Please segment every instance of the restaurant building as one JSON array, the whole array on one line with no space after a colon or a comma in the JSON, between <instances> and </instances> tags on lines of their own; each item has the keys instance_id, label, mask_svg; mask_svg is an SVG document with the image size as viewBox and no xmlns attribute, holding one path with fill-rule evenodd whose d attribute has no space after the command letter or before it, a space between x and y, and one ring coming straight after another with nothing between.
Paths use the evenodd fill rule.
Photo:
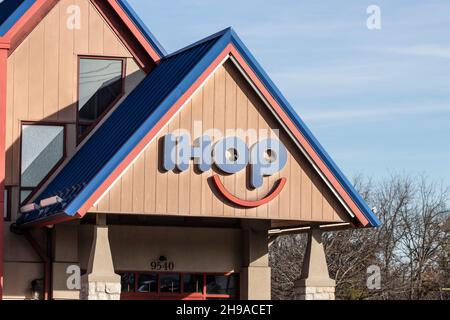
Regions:
<instances>
[{"instance_id":1,"label":"restaurant building","mask_svg":"<svg viewBox=\"0 0 450 320\"><path fill-rule=\"evenodd\" d=\"M229 28L173 53L167 53L125 0L4 0L0 6L0 206L4 219L0 219L0 298L5 299L231 299L271 299L271 279L268 252L271 241L281 234L309 233L302 273L298 275L295 291L297 299L334 299L335 282L329 277L321 233L341 229L378 227L379 221L283 96L234 31Z\"/></svg>"}]
</instances>

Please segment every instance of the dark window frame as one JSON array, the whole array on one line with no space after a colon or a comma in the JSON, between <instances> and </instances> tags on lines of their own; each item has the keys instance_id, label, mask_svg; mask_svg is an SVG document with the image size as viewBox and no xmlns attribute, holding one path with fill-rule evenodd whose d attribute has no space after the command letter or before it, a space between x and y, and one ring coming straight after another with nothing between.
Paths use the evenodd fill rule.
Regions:
<instances>
[{"instance_id":1,"label":"dark window frame","mask_svg":"<svg viewBox=\"0 0 450 320\"><path fill-rule=\"evenodd\" d=\"M6 197L4 200L6 203L6 211L3 218L5 222L10 222L12 217L11 214L12 202L11 204L12 196L12 187L10 186L5 186L4 189L5 192L6 190Z\"/></svg>"},{"instance_id":2,"label":"dark window frame","mask_svg":"<svg viewBox=\"0 0 450 320\"><path fill-rule=\"evenodd\" d=\"M127 58L118 56L106 56L84 55L78 55L77 66L77 91L76 114L76 126L77 146L83 142L83 141L111 110L125 94L125 86L127 63ZM117 98L108 106L107 106L102 114L98 116L96 120L91 122L85 124L91 126L85 132L81 134L80 130L80 126L83 125L83 121L80 120L79 115L79 111L80 103L79 99L80 93L80 67L82 59L101 60L107 60L122 61L122 82L121 91Z\"/></svg>"},{"instance_id":3,"label":"dark window frame","mask_svg":"<svg viewBox=\"0 0 450 320\"><path fill-rule=\"evenodd\" d=\"M224 273L212 273L190 272L162 272L140 271L129 271L122 270L115 272L118 274L134 274L134 292L121 292L121 299L126 300L155 300L162 299L185 300L206 300L210 298L215 299L233 299L232 295L226 294L207 294L207 288L206 278L208 275L221 276L230 276L234 275L237 277L236 282L236 296L234 299L239 300L240 298L240 274L232 272ZM175 274L180 276L180 292L176 293L160 292L160 275ZM137 291L138 287L139 274L157 274L157 292L146 293ZM202 275L203 279L203 287L201 293L184 293L184 275Z\"/></svg>"},{"instance_id":4,"label":"dark window frame","mask_svg":"<svg viewBox=\"0 0 450 320\"><path fill-rule=\"evenodd\" d=\"M23 206L33 198L38 190L40 190L47 181L56 171L67 158L67 123L49 122L44 122L38 121L34 122L30 121L21 121L20 139L19 176L19 198L18 196L19 207ZM41 181L36 187L22 187L22 154L23 138L22 131L23 126L48 126L63 127L63 153L61 158ZM23 202L21 196L22 191L31 191L30 195L27 196Z\"/></svg>"}]
</instances>

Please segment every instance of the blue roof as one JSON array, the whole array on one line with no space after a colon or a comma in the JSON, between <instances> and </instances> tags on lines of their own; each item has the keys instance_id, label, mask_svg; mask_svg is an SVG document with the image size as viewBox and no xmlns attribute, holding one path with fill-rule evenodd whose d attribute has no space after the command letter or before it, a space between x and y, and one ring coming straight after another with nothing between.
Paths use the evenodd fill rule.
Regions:
<instances>
[{"instance_id":1,"label":"blue roof","mask_svg":"<svg viewBox=\"0 0 450 320\"><path fill-rule=\"evenodd\" d=\"M0 36L4 36L14 25L33 4L34 4L35 0L5 0L0 3Z\"/></svg>"},{"instance_id":2,"label":"blue roof","mask_svg":"<svg viewBox=\"0 0 450 320\"><path fill-rule=\"evenodd\" d=\"M358 193L332 160L307 127L282 95L233 30L229 28L164 58L160 63L138 86L98 129L39 196L35 202L57 195L63 199L63 203L24 215L19 219L18 224L35 223L49 219L54 215L63 214L74 217L78 211L114 170L158 122L172 106L192 85L225 48L228 44L233 43L246 61L294 123L335 176L369 221L370 225L375 227L380 225L379 221Z\"/></svg>"}]
</instances>

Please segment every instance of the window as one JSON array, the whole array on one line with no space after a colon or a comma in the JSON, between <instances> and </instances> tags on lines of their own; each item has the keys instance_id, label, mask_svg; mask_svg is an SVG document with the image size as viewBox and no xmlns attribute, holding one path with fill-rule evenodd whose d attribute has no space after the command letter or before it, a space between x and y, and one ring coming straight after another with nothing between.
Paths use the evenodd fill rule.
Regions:
<instances>
[{"instance_id":1,"label":"window","mask_svg":"<svg viewBox=\"0 0 450 320\"><path fill-rule=\"evenodd\" d=\"M124 59L90 58L86 57L79 60L79 91L78 114L78 134L80 139L86 135L92 128L123 94L124 88Z\"/></svg>"},{"instance_id":2,"label":"window","mask_svg":"<svg viewBox=\"0 0 450 320\"><path fill-rule=\"evenodd\" d=\"M137 291L143 293L155 293L157 292L158 282L157 274L139 274L138 277L138 282Z\"/></svg>"},{"instance_id":3,"label":"window","mask_svg":"<svg viewBox=\"0 0 450 320\"><path fill-rule=\"evenodd\" d=\"M180 275L178 274L161 274L160 277L160 292L165 293L181 293L180 289Z\"/></svg>"},{"instance_id":4,"label":"window","mask_svg":"<svg viewBox=\"0 0 450 320\"><path fill-rule=\"evenodd\" d=\"M201 274L185 274L184 276L183 274L184 288L184 292L187 293L202 293L203 291L203 275Z\"/></svg>"},{"instance_id":5,"label":"window","mask_svg":"<svg viewBox=\"0 0 450 320\"><path fill-rule=\"evenodd\" d=\"M11 203L10 199L11 195L11 191L9 187L5 187L4 192L4 221L10 221L11 219L11 206L10 208Z\"/></svg>"},{"instance_id":6,"label":"window","mask_svg":"<svg viewBox=\"0 0 450 320\"><path fill-rule=\"evenodd\" d=\"M125 273L121 275L121 288L122 292L130 293L135 291L135 274L133 273Z\"/></svg>"},{"instance_id":7,"label":"window","mask_svg":"<svg viewBox=\"0 0 450 320\"><path fill-rule=\"evenodd\" d=\"M239 278L238 274L211 274L201 273L197 274L177 273L157 273L135 272L119 272L122 280L122 299L139 300L173 299L208 300L213 299L217 300L238 299L238 282Z\"/></svg>"},{"instance_id":8,"label":"window","mask_svg":"<svg viewBox=\"0 0 450 320\"><path fill-rule=\"evenodd\" d=\"M22 125L21 159L20 194L20 202L23 203L28 200L35 188L39 186L42 181L46 178L63 159L65 154L65 127L62 125L27 125Z\"/></svg>"},{"instance_id":9,"label":"window","mask_svg":"<svg viewBox=\"0 0 450 320\"><path fill-rule=\"evenodd\" d=\"M206 280L206 293L213 295L228 295L232 298L235 298L236 293L237 283L236 275L207 275Z\"/></svg>"}]
</instances>

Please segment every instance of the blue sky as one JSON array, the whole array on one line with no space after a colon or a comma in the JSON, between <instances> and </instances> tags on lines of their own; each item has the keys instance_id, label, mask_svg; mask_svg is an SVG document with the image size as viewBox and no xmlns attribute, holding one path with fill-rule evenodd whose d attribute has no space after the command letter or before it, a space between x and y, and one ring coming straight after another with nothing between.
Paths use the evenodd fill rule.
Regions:
<instances>
[{"instance_id":1,"label":"blue sky","mask_svg":"<svg viewBox=\"0 0 450 320\"><path fill-rule=\"evenodd\" d=\"M287 1L230 0L226 1L190 0L128 0L166 49L171 52L229 26L233 27L326 149L349 177L361 173L376 178L395 173L425 174L434 180L450 185L450 71L450 1L389 0L383 1L348 0L344 2L331 0ZM368 30L366 25L368 5L378 5L381 10L381 30Z\"/></svg>"}]
</instances>

